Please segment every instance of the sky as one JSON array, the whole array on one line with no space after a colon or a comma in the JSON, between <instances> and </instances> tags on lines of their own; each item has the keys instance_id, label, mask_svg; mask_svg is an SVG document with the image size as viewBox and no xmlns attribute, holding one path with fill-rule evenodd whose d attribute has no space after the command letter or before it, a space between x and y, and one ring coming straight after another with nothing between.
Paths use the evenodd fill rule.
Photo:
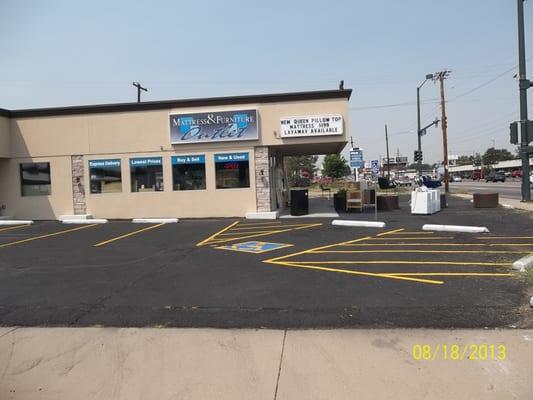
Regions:
<instances>
[{"instance_id":1,"label":"sky","mask_svg":"<svg viewBox=\"0 0 533 400\"><path fill-rule=\"evenodd\" d=\"M0 0L0 108L13 109L136 101L136 89L131 86L131 81L140 81L150 91L143 94L143 101L329 89L337 89L341 78L351 90L349 132L356 146L363 148L366 161L385 156L385 123L388 127L391 155L407 155L411 161L416 147L416 88L428 74L447 69L452 71L445 84L450 154L469 155L493 146L515 151L508 138L508 123L518 119L518 82L512 77L517 71L516 0L450 0L314 1L271 0L259 2L247 0L144 1L120 0L62 1ZM439 85L428 80L421 90L422 125L426 125L440 116ZM423 139L424 161L432 163L443 159L441 126L430 129ZM533 0L525 3L526 49L533 70Z\"/></svg>"}]
</instances>

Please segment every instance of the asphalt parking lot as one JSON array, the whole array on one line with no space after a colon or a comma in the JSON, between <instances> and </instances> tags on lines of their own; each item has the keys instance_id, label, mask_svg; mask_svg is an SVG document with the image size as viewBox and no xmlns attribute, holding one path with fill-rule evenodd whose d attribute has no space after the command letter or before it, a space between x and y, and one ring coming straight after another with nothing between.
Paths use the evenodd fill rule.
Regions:
<instances>
[{"instance_id":1,"label":"asphalt parking lot","mask_svg":"<svg viewBox=\"0 0 533 400\"><path fill-rule=\"evenodd\" d=\"M523 212L503 209L475 209L466 201L451 198L449 208L434 216L411 216L404 202L400 210L379 215L388 225L383 229L332 227L330 219L297 219L270 221L250 221L239 219L183 220L176 224L135 224L119 220L101 225L63 225L55 221L38 222L30 226L0 227L0 326L137 326L313 328L318 327L490 327L524 326L524 308L531 288L510 269L511 262L533 251L533 226L530 215ZM491 234L458 234L420 231L423 223L483 225L489 227ZM371 213L348 217L372 219Z\"/></svg>"}]
</instances>

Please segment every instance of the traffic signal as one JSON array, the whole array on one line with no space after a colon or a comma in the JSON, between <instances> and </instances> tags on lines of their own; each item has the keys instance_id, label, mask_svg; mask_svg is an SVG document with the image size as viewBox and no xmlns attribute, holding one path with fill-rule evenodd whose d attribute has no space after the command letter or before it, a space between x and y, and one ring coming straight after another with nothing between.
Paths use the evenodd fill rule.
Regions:
<instances>
[{"instance_id":1,"label":"traffic signal","mask_svg":"<svg viewBox=\"0 0 533 400\"><path fill-rule=\"evenodd\" d=\"M414 160L415 162L422 161L423 158L422 151L415 150L414 153Z\"/></svg>"}]
</instances>

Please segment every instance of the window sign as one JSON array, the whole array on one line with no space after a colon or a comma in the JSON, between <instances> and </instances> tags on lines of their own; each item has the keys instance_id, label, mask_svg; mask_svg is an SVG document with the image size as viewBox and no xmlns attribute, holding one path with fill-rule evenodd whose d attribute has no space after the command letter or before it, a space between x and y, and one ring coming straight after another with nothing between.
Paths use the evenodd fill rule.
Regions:
<instances>
[{"instance_id":1,"label":"window sign","mask_svg":"<svg viewBox=\"0 0 533 400\"><path fill-rule=\"evenodd\" d=\"M310 116L286 117L281 119L281 131L280 135L282 138L299 137L330 136L328 135L341 135L344 133L343 126L343 117L340 115L308 115Z\"/></svg>"},{"instance_id":2,"label":"window sign","mask_svg":"<svg viewBox=\"0 0 533 400\"><path fill-rule=\"evenodd\" d=\"M106 193L114 193L122 191L121 168L121 159L109 159L107 160L89 160L90 191L91 194Z\"/></svg>"},{"instance_id":3,"label":"window sign","mask_svg":"<svg viewBox=\"0 0 533 400\"><path fill-rule=\"evenodd\" d=\"M205 160L205 155L185 155L183 156L172 156L173 190L201 190L206 189Z\"/></svg>"},{"instance_id":4,"label":"window sign","mask_svg":"<svg viewBox=\"0 0 533 400\"><path fill-rule=\"evenodd\" d=\"M24 163L20 164L21 194L23 196L28 196L51 195L51 181L50 164L47 162L40 162L38 163Z\"/></svg>"},{"instance_id":5,"label":"window sign","mask_svg":"<svg viewBox=\"0 0 533 400\"><path fill-rule=\"evenodd\" d=\"M229 154L215 154L216 189L243 188L250 187L249 176L249 157L248 153L233 153Z\"/></svg>"},{"instance_id":6,"label":"window sign","mask_svg":"<svg viewBox=\"0 0 533 400\"><path fill-rule=\"evenodd\" d=\"M231 111L202 113L182 114L172 114L169 116L170 122L170 140L172 144L182 144L229 141L258 140L257 110L237 110Z\"/></svg>"},{"instance_id":7,"label":"window sign","mask_svg":"<svg viewBox=\"0 0 533 400\"><path fill-rule=\"evenodd\" d=\"M186 164L197 164L195 163L205 164L205 156L203 155L192 155L188 156L172 156L172 163L173 165Z\"/></svg>"},{"instance_id":8,"label":"window sign","mask_svg":"<svg viewBox=\"0 0 533 400\"><path fill-rule=\"evenodd\" d=\"M215 157L215 162L219 162L238 161L248 161L248 153L235 153L231 154L216 154Z\"/></svg>"},{"instance_id":9,"label":"window sign","mask_svg":"<svg viewBox=\"0 0 533 400\"><path fill-rule=\"evenodd\" d=\"M131 188L131 192L140 192L163 191L163 174L162 157L149 157L145 158L134 158L130 159L130 166Z\"/></svg>"}]
</instances>

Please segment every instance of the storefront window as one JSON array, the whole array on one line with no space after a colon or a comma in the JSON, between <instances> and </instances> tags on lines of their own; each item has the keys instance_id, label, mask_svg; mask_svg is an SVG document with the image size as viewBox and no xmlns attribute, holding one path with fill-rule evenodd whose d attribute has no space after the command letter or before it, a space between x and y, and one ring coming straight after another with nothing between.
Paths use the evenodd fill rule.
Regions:
<instances>
[{"instance_id":1,"label":"storefront window","mask_svg":"<svg viewBox=\"0 0 533 400\"><path fill-rule=\"evenodd\" d=\"M202 190L206 188L205 167L205 155L188 155L186 156L173 156L172 159L173 186L173 190Z\"/></svg>"},{"instance_id":2,"label":"storefront window","mask_svg":"<svg viewBox=\"0 0 533 400\"><path fill-rule=\"evenodd\" d=\"M47 162L41 162L39 163L24 163L20 164L21 190L21 195L24 196L51 195L51 183L50 164Z\"/></svg>"},{"instance_id":3,"label":"storefront window","mask_svg":"<svg viewBox=\"0 0 533 400\"><path fill-rule=\"evenodd\" d=\"M116 193L122 191L121 168L121 163L120 159L113 159L109 160L90 160L89 163L90 187L90 193L94 194L103 193Z\"/></svg>"},{"instance_id":4,"label":"storefront window","mask_svg":"<svg viewBox=\"0 0 533 400\"><path fill-rule=\"evenodd\" d=\"M216 181L216 189L241 188L246 188L250 187L249 176L249 166L248 153L235 153L231 154L216 154L215 157Z\"/></svg>"},{"instance_id":5,"label":"storefront window","mask_svg":"<svg viewBox=\"0 0 533 400\"><path fill-rule=\"evenodd\" d=\"M131 188L132 192L140 192L163 191L163 174L162 157L149 157L147 158L134 158L130 159L131 183Z\"/></svg>"}]
</instances>

